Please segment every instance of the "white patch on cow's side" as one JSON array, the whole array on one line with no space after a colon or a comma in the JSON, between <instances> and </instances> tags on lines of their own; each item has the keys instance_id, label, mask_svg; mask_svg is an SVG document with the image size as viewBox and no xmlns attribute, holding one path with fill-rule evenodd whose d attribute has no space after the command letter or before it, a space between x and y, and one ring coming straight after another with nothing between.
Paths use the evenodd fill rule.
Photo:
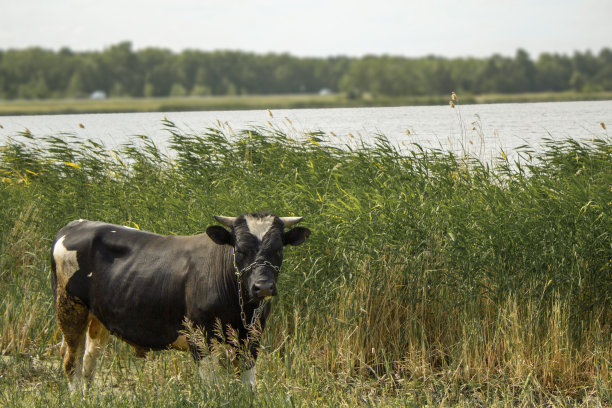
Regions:
<instances>
[{"instance_id":1,"label":"white patch on cow's side","mask_svg":"<svg viewBox=\"0 0 612 408\"><path fill-rule=\"evenodd\" d=\"M111 230L111 233L115 233L118 231L115 230Z\"/></svg>"},{"instance_id":2,"label":"white patch on cow's side","mask_svg":"<svg viewBox=\"0 0 612 408\"><path fill-rule=\"evenodd\" d=\"M274 221L274 216L271 215L263 217L264 218L247 215L245 218L250 233L257 237L261 241L265 235L269 230L272 226Z\"/></svg>"},{"instance_id":3,"label":"white patch on cow's side","mask_svg":"<svg viewBox=\"0 0 612 408\"><path fill-rule=\"evenodd\" d=\"M241 381L242 381L244 385L250 386L251 388L255 388L256 384L255 376L256 368L254 365L251 369L244 371L241 372Z\"/></svg>"},{"instance_id":4,"label":"white patch on cow's side","mask_svg":"<svg viewBox=\"0 0 612 408\"><path fill-rule=\"evenodd\" d=\"M62 283L62 287L66 283L79 268L77 257L77 251L75 250L70 251L64 246L65 234L55 243L53 251L53 256L56 263L56 269L58 280Z\"/></svg>"}]
</instances>

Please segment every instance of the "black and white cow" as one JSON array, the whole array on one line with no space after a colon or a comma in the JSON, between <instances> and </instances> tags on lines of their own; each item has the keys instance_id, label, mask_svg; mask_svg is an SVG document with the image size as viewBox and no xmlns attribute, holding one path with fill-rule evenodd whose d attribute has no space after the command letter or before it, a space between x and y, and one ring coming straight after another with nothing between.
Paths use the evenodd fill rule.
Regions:
<instances>
[{"instance_id":1,"label":"black and white cow","mask_svg":"<svg viewBox=\"0 0 612 408\"><path fill-rule=\"evenodd\" d=\"M310 230L300 227L284 230L299 222L302 217L280 217L267 213L253 213L234 217L214 217L225 226L209 226L204 234L193 236L163 236L117 225L81 220L71 222L57 233L52 250L52 282L58 325L63 335L61 351L65 370L72 392L91 383L97 360L111 333L132 345L140 352L172 348L191 351L197 359L203 357L183 333L185 319L189 319L197 327L203 329L209 342L219 321L224 328L230 326L236 331L242 344L246 341L250 326L256 320L264 327L271 306L265 300L277 294L276 282L283 258L283 246L300 245L310 234ZM255 368L253 364L242 371L242 380L254 386ZM249 349L253 362L257 355L257 344L251 342Z\"/></svg>"}]
</instances>

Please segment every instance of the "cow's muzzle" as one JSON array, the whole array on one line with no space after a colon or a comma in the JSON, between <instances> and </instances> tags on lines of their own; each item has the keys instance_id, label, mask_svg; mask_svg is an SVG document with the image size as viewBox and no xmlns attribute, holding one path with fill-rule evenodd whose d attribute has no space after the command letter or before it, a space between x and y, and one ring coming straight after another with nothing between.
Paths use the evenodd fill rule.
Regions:
<instances>
[{"instance_id":1,"label":"cow's muzzle","mask_svg":"<svg viewBox=\"0 0 612 408\"><path fill-rule=\"evenodd\" d=\"M272 281L268 280L258 280L252 285L251 290L253 297L254 297L260 300L267 297L276 296L277 294L276 284Z\"/></svg>"}]
</instances>

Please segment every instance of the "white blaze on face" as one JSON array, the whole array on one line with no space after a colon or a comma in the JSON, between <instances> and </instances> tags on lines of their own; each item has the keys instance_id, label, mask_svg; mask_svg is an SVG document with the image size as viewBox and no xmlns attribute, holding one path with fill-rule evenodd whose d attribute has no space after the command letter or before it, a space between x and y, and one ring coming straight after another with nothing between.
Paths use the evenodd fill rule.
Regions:
<instances>
[{"instance_id":1,"label":"white blaze on face","mask_svg":"<svg viewBox=\"0 0 612 408\"><path fill-rule=\"evenodd\" d=\"M269 231L273 224L275 217L271 215L263 217L255 217L248 215L245 218L250 233L257 237L259 241L262 241L265 234Z\"/></svg>"},{"instance_id":2,"label":"white blaze on face","mask_svg":"<svg viewBox=\"0 0 612 408\"><path fill-rule=\"evenodd\" d=\"M65 239L64 235L55 243L53 251L53 255L56 265L56 270L59 286L63 288L68 281L79 268L77 257L77 251L75 250L71 251L66 248L63 243Z\"/></svg>"}]
</instances>

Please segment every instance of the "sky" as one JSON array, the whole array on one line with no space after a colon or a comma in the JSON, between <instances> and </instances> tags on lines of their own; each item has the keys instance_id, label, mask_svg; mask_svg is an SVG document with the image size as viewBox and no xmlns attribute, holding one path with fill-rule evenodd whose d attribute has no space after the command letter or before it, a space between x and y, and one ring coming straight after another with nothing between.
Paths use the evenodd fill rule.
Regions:
<instances>
[{"instance_id":1,"label":"sky","mask_svg":"<svg viewBox=\"0 0 612 408\"><path fill-rule=\"evenodd\" d=\"M100 51L120 42L131 41L134 50L150 47L165 48L177 52L187 49L211 50L237 50L259 53L286 53L302 57L389 55L416 57L431 55L446 57L486 57L496 54L511 56L521 47L534 58L544 52L572 55L576 51L592 50L595 54L605 47L612 48L612 0L380 0L376 1L346 0L121 0L0 0L0 50L25 48L35 46L56 50L66 47L76 51Z\"/></svg>"}]
</instances>

